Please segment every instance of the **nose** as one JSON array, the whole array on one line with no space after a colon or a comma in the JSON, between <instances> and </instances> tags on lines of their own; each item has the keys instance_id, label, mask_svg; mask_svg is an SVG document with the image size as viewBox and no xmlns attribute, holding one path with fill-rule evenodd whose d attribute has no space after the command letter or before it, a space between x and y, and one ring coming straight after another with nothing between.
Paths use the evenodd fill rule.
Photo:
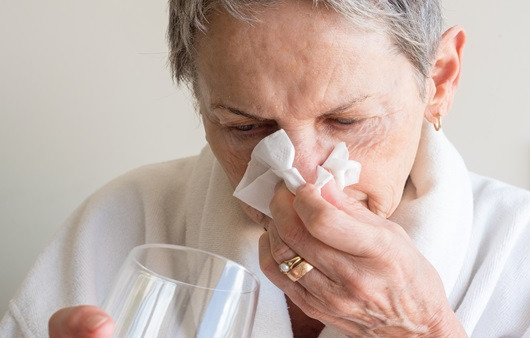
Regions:
<instances>
[{"instance_id":1,"label":"nose","mask_svg":"<svg viewBox=\"0 0 530 338\"><path fill-rule=\"evenodd\" d=\"M326 159L333 148L327 141L322 139L319 135L313 132L301 131L286 131L286 132L294 146L295 150L295 157L293 165L300 173L307 183L314 183L317 176L317 166L322 164Z\"/></svg>"}]
</instances>

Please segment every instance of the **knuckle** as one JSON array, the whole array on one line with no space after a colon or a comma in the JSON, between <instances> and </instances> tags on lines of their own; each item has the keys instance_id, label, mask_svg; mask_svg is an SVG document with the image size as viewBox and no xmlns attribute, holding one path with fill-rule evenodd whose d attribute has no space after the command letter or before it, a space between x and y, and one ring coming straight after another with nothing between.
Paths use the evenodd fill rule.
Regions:
<instances>
[{"instance_id":1,"label":"knuckle","mask_svg":"<svg viewBox=\"0 0 530 338\"><path fill-rule=\"evenodd\" d=\"M302 308L301 306L302 311L308 316L308 317L319 320L322 316L322 314L317 308L307 305Z\"/></svg>"},{"instance_id":2,"label":"knuckle","mask_svg":"<svg viewBox=\"0 0 530 338\"><path fill-rule=\"evenodd\" d=\"M386 226L391 232L400 237L409 239L410 238L408 234L403 227L398 224L393 222L387 221Z\"/></svg>"},{"instance_id":3,"label":"knuckle","mask_svg":"<svg viewBox=\"0 0 530 338\"><path fill-rule=\"evenodd\" d=\"M306 226L313 236L318 237L328 234L330 229L333 225L337 223L337 217L336 213L330 210L324 210L314 214L309 220Z\"/></svg>"},{"instance_id":4,"label":"knuckle","mask_svg":"<svg viewBox=\"0 0 530 338\"><path fill-rule=\"evenodd\" d=\"M323 307L322 304L309 295L303 295L303 296L299 298L296 304L308 317L319 320L323 317L324 313L323 315L322 311L318 309Z\"/></svg>"},{"instance_id":5,"label":"knuckle","mask_svg":"<svg viewBox=\"0 0 530 338\"><path fill-rule=\"evenodd\" d=\"M374 250L374 254L378 257L385 257L390 252L391 252L395 242L395 235L390 229L380 227L378 231L375 243Z\"/></svg>"},{"instance_id":6,"label":"knuckle","mask_svg":"<svg viewBox=\"0 0 530 338\"><path fill-rule=\"evenodd\" d=\"M315 212L313 212L308 219L308 221L306 225L309 226L313 227L320 224L325 223L326 220L329 216L329 212L325 211Z\"/></svg>"},{"instance_id":7,"label":"knuckle","mask_svg":"<svg viewBox=\"0 0 530 338\"><path fill-rule=\"evenodd\" d=\"M274 263L280 262L286 259L290 259L293 254L291 249L287 246L283 244L279 244L281 245L275 245L271 246L271 253L276 262Z\"/></svg>"},{"instance_id":8,"label":"knuckle","mask_svg":"<svg viewBox=\"0 0 530 338\"><path fill-rule=\"evenodd\" d=\"M369 257L377 259L381 259L388 255L388 254L392 249L394 245L395 235L389 230L383 227L371 227L366 229L366 231L361 237L366 239L361 243L359 243L359 251L362 256Z\"/></svg>"},{"instance_id":9,"label":"knuckle","mask_svg":"<svg viewBox=\"0 0 530 338\"><path fill-rule=\"evenodd\" d=\"M330 312L335 316L343 318L348 317L355 311L355 306L354 302L347 297L342 297L336 294L331 294L329 293L323 296L328 307Z\"/></svg>"},{"instance_id":10,"label":"knuckle","mask_svg":"<svg viewBox=\"0 0 530 338\"><path fill-rule=\"evenodd\" d=\"M304 239L306 235L306 232L304 228L301 224L291 224L281 229L284 230L280 232L280 235L284 241L284 242L288 244L301 243Z\"/></svg>"}]
</instances>

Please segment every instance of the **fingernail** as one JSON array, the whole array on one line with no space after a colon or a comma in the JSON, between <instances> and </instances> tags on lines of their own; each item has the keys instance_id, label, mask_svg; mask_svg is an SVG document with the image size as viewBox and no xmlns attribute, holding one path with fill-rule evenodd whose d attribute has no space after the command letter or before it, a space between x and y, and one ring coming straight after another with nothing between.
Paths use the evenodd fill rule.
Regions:
<instances>
[{"instance_id":1,"label":"fingernail","mask_svg":"<svg viewBox=\"0 0 530 338\"><path fill-rule=\"evenodd\" d=\"M85 326L88 330L93 331L94 331L103 325L108 319L108 317L101 315L96 315L89 317L85 322Z\"/></svg>"}]
</instances>

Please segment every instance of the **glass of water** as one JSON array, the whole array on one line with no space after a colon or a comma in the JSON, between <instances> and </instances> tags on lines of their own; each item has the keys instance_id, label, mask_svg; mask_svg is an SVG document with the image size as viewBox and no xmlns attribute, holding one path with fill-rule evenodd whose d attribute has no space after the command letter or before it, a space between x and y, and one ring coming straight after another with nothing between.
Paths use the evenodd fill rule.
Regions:
<instances>
[{"instance_id":1,"label":"glass of water","mask_svg":"<svg viewBox=\"0 0 530 338\"><path fill-rule=\"evenodd\" d=\"M253 273L235 262L209 252L182 246L159 244L146 244L134 248L129 254L116 277L102 308L111 315L115 323L115 337L250 337L256 309L259 291L259 281Z\"/></svg>"}]
</instances>

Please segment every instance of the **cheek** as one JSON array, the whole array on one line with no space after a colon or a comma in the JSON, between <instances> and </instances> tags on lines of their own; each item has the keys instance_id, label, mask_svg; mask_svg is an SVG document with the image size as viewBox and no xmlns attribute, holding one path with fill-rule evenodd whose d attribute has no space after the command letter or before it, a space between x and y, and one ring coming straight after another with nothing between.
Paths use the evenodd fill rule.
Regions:
<instances>
[{"instance_id":1,"label":"cheek","mask_svg":"<svg viewBox=\"0 0 530 338\"><path fill-rule=\"evenodd\" d=\"M376 152L379 152L380 147L384 145L384 141L387 139L392 121L392 117L388 116L381 117L379 116L370 119L364 123L357 129L353 132L349 133L344 140L348 146L350 158L359 161L364 158L368 158Z\"/></svg>"},{"instance_id":2,"label":"cheek","mask_svg":"<svg viewBox=\"0 0 530 338\"><path fill-rule=\"evenodd\" d=\"M358 161L362 164L360 182L347 190L348 195L365 202L372 211L383 216L389 216L395 209L400 201L403 189L415 158L421 132L422 117L418 114L403 114L397 113L377 120L373 126L369 126L353 140L348 141L351 159Z\"/></svg>"}]
</instances>

